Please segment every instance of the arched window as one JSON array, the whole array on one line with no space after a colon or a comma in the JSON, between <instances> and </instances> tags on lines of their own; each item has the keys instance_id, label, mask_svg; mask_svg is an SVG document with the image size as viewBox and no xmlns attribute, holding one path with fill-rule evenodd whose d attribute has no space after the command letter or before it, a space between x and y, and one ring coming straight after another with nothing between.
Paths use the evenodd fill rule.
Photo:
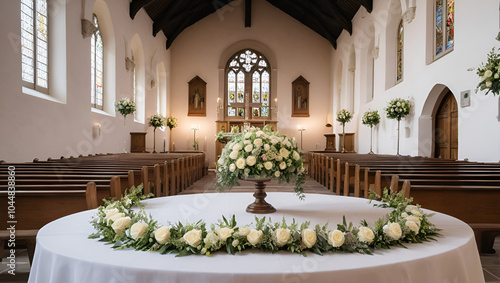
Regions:
<instances>
[{"instance_id":1,"label":"arched window","mask_svg":"<svg viewBox=\"0 0 500 283\"><path fill-rule=\"evenodd\" d=\"M103 75L104 57L103 46L103 42L97 16L94 13L93 18L93 23L97 29L93 34L91 38L91 106L98 109L103 109L103 82L104 80Z\"/></svg>"},{"instance_id":2,"label":"arched window","mask_svg":"<svg viewBox=\"0 0 500 283\"><path fill-rule=\"evenodd\" d=\"M22 75L23 85L29 88L48 94L48 84L49 78L48 74L49 68L48 41L48 17L47 0L21 0L21 41L22 63Z\"/></svg>"},{"instance_id":3,"label":"arched window","mask_svg":"<svg viewBox=\"0 0 500 283\"><path fill-rule=\"evenodd\" d=\"M434 55L435 59L436 59L453 50L454 42L454 20L455 0L434 0L434 29L435 51Z\"/></svg>"},{"instance_id":4,"label":"arched window","mask_svg":"<svg viewBox=\"0 0 500 283\"><path fill-rule=\"evenodd\" d=\"M270 119L270 102L271 98L270 87L270 76L271 70L269 62L263 55L256 51L249 49L245 49L234 54L229 60L225 69L225 87L226 93L225 97L226 105L225 117L230 120L237 119Z\"/></svg>"},{"instance_id":5,"label":"arched window","mask_svg":"<svg viewBox=\"0 0 500 283\"><path fill-rule=\"evenodd\" d=\"M403 20L401 20L398 27L397 40L397 69L396 73L397 73L396 83L402 82L403 78L403 59L404 35L404 31Z\"/></svg>"}]
</instances>

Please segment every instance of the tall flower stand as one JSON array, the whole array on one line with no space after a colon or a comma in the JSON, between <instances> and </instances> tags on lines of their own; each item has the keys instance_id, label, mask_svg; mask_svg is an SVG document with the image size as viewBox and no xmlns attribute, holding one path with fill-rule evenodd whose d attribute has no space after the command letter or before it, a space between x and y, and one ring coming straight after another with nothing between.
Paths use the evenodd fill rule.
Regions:
<instances>
[{"instance_id":1,"label":"tall flower stand","mask_svg":"<svg viewBox=\"0 0 500 283\"><path fill-rule=\"evenodd\" d=\"M342 145L341 153L345 153L346 152L345 149L345 123L342 123L343 128Z\"/></svg>"},{"instance_id":2,"label":"tall flower stand","mask_svg":"<svg viewBox=\"0 0 500 283\"><path fill-rule=\"evenodd\" d=\"M169 150L170 152L174 151L173 139L172 128L168 128L170 129L169 145Z\"/></svg>"},{"instance_id":3,"label":"tall flower stand","mask_svg":"<svg viewBox=\"0 0 500 283\"><path fill-rule=\"evenodd\" d=\"M128 153L127 151L126 140L126 138L123 142L123 153ZM124 126L126 126L126 117L127 115L122 116L124 117Z\"/></svg>"},{"instance_id":4,"label":"tall flower stand","mask_svg":"<svg viewBox=\"0 0 500 283\"><path fill-rule=\"evenodd\" d=\"M400 156L399 149L400 145L399 147L400 139L400 119L396 120L398 121L397 136L397 154L395 155Z\"/></svg>"},{"instance_id":5,"label":"tall flower stand","mask_svg":"<svg viewBox=\"0 0 500 283\"><path fill-rule=\"evenodd\" d=\"M370 152L367 154L374 154L373 150L372 149L372 142L373 138L372 140L373 132L373 125L371 125L370 128L371 129L370 132L371 132L370 137Z\"/></svg>"},{"instance_id":6,"label":"tall flower stand","mask_svg":"<svg viewBox=\"0 0 500 283\"><path fill-rule=\"evenodd\" d=\"M256 192L252 195L255 197L255 201L249 205L246 209L247 212L255 214L264 214L273 213L277 210L270 204L265 201L265 198L267 195L265 191L266 185L265 183L270 181L270 178L247 178L243 180L255 182L255 186Z\"/></svg>"},{"instance_id":7,"label":"tall flower stand","mask_svg":"<svg viewBox=\"0 0 500 283\"><path fill-rule=\"evenodd\" d=\"M156 135L156 128L154 128L153 133L154 134L153 143L154 144L153 147L153 152L151 153L156 153L156 145L155 147L156 137L155 139Z\"/></svg>"}]
</instances>

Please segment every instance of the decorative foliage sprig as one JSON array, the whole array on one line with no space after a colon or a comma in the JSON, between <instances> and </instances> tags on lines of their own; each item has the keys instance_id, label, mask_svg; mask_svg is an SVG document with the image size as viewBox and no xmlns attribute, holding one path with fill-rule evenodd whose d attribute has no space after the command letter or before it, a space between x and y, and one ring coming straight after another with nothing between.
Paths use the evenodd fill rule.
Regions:
<instances>
[{"instance_id":1,"label":"decorative foliage sprig","mask_svg":"<svg viewBox=\"0 0 500 283\"><path fill-rule=\"evenodd\" d=\"M126 118L127 115L132 114L136 111L136 103L128 98L122 98L115 103L115 110L125 117Z\"/></svg>"},{"instance_id":2,"label":"decorative foliage sprig","mask_svg":"<svg viewBox=\"0 0 500 283\"><path fill-rule=\"evenodd\" d=\"M435 239L439 230L427 218L433 215L424 213L418 205L411 205L411 199L404 198L404 192L395 194L384 188L383 197L371 192L369 196L380 199L383 203L373 205L393 209L389 214L381 218L372 226L363 219L359 227L347 222L344 215L342 223L336 225L335 230L328 229L328 224L312 227L309 221L300 224L292 220L292 224L285 221L273 222L269 219L255 217L255 223L244 225L238 225L234 215L229 218L224 217L208 228L203 220L193 223L176 223L168 226L162 225L146 214L143 206L140 201L151 195L142 195L142 186L135 187L119 201L105 201L105 205L98 208L91 222L96 232L89 236L90 239L98 239L112 245L116 249L132 248L139 251L154 251L164 254L173 252L180 256L195 254L210 256L213 252L224 250L228 253L233 254L249 249L257 249L273 253L282 250L305 255L308 250L320 255L327 252L343 252L371 254L375 249L388 248L397 245L405 247L404 243L419 243ZM136 214L132 209L134 205L141 209Z\"/></svg>"},{"instance_id":3,"label":"decorative foliage sprig","mask_svg":"<svg viewBox=\"0 0 500 283\"><path fill-rule=\"evenodd\" d=\"M239 185L238 179L253 176L256 178L270 178L289 183L295 182L294 190L300 198L304 198L302 185L305 181L305 171L302 157L294 140L287 137L276 132L272 132L268 125L262 129L252 127L239 133L234 135L231 141L226 144L222 151L221 155L216 164L217 180L216 188L221 191L225 188L231 189L234 185Z\"/></svg>"},{"instance_id":4,"label":"decorative foliage sprig","mask_svg":"<svg viewBox=\"0 0 500 283\"><path fill-rule=\"evenodd\" d=\"M337 113L337 117L336 120L344 125L349 122L350 122L352 118L352 114L348 110L344 109L342 109Z\"/></svg>"},{"instance_id":5,"label":"decorative foliage sprig","mask_svg":"<svg viewBox=\"0 0 500 283\"><path fill-rule=\"evenodd\" d=\"M178 120L177 118L173 116L168 116L170 117L166 118L166 126L170 128L171 131L174 128L178 126Z\"/></svg>"},{"instance_id":6,"label":"decorative foliage sprig","mask_svg":"<svg viewBox=\"0 0 500 283\"><path fill-rule=\"evenodd\" d=\"M161 116L163 115L154 114L150 119L148 123L149 126L154 127L155 131L157 127L163 127L165 124L165 117Z\"/></svg>"},{"instance_id":7,"label":"decorative foliage sprig","mask_svg":"<svg viewBox=\"0 0 500 283\"><path fill-rule=\"evenodd\" d=\"M494 48L487 54L487 61L483 63L477 68L476 73L481 79L480 83L476 86L476 93L480 90L486 90L485 96L486 95L491 92L494 96L500 94L500 48ZM474 70L473 68L468 70Z\"/></svg>"},{"instance_id":8,"label":"decorative foliage sprig","mask_svg":"<svg viewBox=\"0 0 500 283\"><path fill-rule=\"evenodd\" d=\"M365 112L362 118L362 122L364 125L368 125L369 127L373 127L377 125L380 121L380 116L377 110L373 110L375 111L369 111Z\"/></svg>"},{"instance_id":9,"label":"decorative foliage sprig","mask_svg":"<svg viewBox=\"0 0 500 283\"><path fill-rule=\"evenodd\" d=\"M395 98L389 102L387 107L383 109L386 111L387 118L391 119L395 119L399 121L405 117L410 113L411 107L410 101L400 98Z\"/></svg>"}]
</instances>

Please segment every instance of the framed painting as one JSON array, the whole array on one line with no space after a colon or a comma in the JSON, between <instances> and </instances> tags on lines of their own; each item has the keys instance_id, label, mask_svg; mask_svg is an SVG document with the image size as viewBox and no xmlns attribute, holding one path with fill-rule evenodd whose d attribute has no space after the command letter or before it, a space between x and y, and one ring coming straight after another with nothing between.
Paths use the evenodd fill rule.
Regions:
<instances>
[{"instance_id":1,"label":"framed painting","mask_svg":"<svg viewBox=\"0 0 500 283\"><path fill-rule=\"evenodd\" d=\"M292 117L309 117L309 83L304 77L300 76L292 82Z\"/></svg>"},{"instance_id":2,"label":"framed painting","mask_svg":"<svg viewBox=\"0 0 500 283\"><path fill-rule=\"evenodd\" d=\"M197 76L190 80L188 84L189 85L188 90L188 116L197 116L206 117L206 82L198 76Z\"/></svg>"}]
</instances>

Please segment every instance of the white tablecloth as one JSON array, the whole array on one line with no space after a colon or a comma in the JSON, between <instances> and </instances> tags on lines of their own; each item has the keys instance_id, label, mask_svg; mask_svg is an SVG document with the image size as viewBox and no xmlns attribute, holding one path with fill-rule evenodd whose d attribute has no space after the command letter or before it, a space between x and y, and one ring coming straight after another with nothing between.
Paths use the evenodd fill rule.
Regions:
<instances>
[{"instance_id":1,"label":"white tablecloth","mask_svg":"<svg viewBox=\"0 0 500 283\"><path fill-rule=\"evenodd\" d=\"M46 225L39 231L33 266L30 273L29 283L116 282L269 282L378 282L382 283L425 282L475 283L484 282L481 265L472 230L463 222L455 218L438 213L430 219L442 230L437 242L407 245L408 249L397 247L386 250L379 250L373 255L331 253L320 256L310 253L305 257L287 252L272 254L255 251L246 251L233 256L224 252L213 253L210 257L194 255L176 258L174 254L161 255L156 253L127 250L114 250L108 245L87 238L93 231L89 221L96 210L91 210L64 217ZM357 226L363 218L372 224L377 219L391 210L376 208L365 199L307 193L305 201L300 201L293 193L268 193L266 200L278 210L270 215L273 221L280 221L284 216L289 222L294 218L299 222L310 220L312 225L329 222L332 228L342 221L343 215ZM214 223L223 215L228 217L235 213L238 224L253 223L255 215L246 213L245 208L254 199L251 193L216 193L214 194L186 195L152 199L145 202L147 211L162 224L187 221L194 222L204 218L207 224Z\"/></svg>"}]
</instances>

